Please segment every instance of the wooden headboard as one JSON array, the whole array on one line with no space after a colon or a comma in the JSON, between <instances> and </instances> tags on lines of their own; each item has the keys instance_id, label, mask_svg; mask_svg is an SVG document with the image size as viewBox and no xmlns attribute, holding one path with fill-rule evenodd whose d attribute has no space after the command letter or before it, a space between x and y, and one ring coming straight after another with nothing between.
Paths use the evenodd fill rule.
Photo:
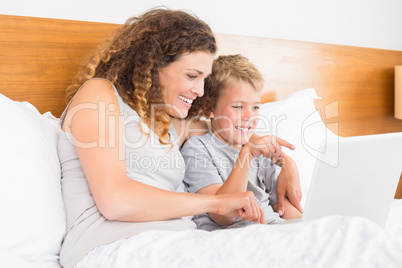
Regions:
<instances>
[{"instance_id":1,"label":"wooden headboard","mask_svg":"<svg viewBox=\"0 0 402 268\"><path fill-rule=\"evenodd\" d=\"M331 131L342 136L349 136L395 132L402 132L402 121L393 118L394 80L394 65L402 65L402 51L396 51L314 43L224 34L216 34L220 54L241 54L249 58L263 74L265 79L264 92L268 95L281 99L298 90L313 87L322 99L316 102L316 107L320 110L323 120ZM65 90L69 86L76 71L83 58L121 25L113 24L0 15L0 93L14 100L31 102L41 112L51 111L55 116L60 116L65 106ZM402 198L402 185L401 180L397 192L397 197Z\"/></svg>"}]
</instances>

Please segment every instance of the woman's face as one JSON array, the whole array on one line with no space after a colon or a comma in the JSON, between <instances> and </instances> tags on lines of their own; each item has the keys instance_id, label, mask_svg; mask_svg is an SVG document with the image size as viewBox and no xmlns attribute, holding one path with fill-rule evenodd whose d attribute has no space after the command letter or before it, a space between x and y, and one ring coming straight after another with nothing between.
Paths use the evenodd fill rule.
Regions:
<instances>
[{"instance_id":1,"label":"woman's face","mask_svg":"<svg viewBox=\"0 0 402 268\"><path fill-rule=\"evenodd\" d=\"M164 91L165 102L167 105L167 113L173 117L184 118L187 116L189 108L190 108L195 98L200 97L204 94L204 80L211 72L214 55L208 52L200 51L182 55L177 60L160 70L160 82Z\"/></svg>"}]
</instances>

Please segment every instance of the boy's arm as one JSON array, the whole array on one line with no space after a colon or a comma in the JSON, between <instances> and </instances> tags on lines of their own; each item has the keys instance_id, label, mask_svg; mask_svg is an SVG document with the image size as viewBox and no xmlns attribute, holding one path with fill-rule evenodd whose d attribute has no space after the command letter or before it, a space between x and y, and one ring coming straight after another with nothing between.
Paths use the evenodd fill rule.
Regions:
<instances>
[{"instance_id":1,"label":"boy's arm","mask_svg":"<svg viewBox=\"0 0 402 268\"><path fill-rule=\"evenodd\" d=\"M287 220L295 218L301 218L302 215L299 210L294 207L289 201L286 197L284 201L286 208L286 209L281 217L282 218ZM278 212L278 204L276 204L271 206L275 212Z\"/></svg>"},{"instance_id":2,"label":"boy's arm","mask_svg":"<svg viewBox=\"0 0 402 268\"><path fill-rule=\"evenodd\" d=\"M188 140L181 150L186 166L186 170L184 180L184 184L186 185L187 191L202 194L215 195L225 193L242 193L246 192L247 188L249 169L235 168L229 176L228 181L224 185L223 190L219 191L222 186L223 186L222 179L212 158L201 139L195 137ZM211 213L211 217L217 224L224 225L230 225L238 217L238 213L231 213L224 216L215 216ZM250 209L253 211L253 215L258 215L258 222L265 223L263 212L251 192ZM244 178L244 186L240 189L234 191L232 186L237 182L234 179L237 173L239 177ZM240 153L235 166L241 166L239 163L247 167L247 161L243 159L243 153ZM224 189L229 186L229 191Z\"/></svg>"},{"instance_id":3,"label":"boy's arm","mask_svg":"<svg viewBox=\"0 0 402 268\"><path fill-rule=\"evenodd\" d=\"M299 174L297 166L293 159L287 155L283 158L279 158L277 164L281 164L282 168L278 178L277 186L277 190L278 202L277 207L279 215L281 215L286 212L288 204L291 204L291 208L296 208L301 214L303 211L300 202L302 195L299 177Z\"/></svg>"},{"instance_id":4,"label":"boy's arm","mask_svg":"<svg viewBox=\"0 0 402 268\"><path fill-rule=\"evenodd\" d=\"M253 157L249 152L247 148L243 147L243 149L241 150L233 168L230 174L226 180L223 184L216 184L210 185L199 190L197 193L204 194L212 194L216 195L221 194L238 193L247 191L248 180L249 178L250 168ZM218 215L213 213L209 213L210 217L218 224L223 225L229 225L233 223L235 219L234 217ZM257 203L258 209L262 215L260 217L264 218L262 210Z\"/></svg>"},{"instance_id":5,"label":"boy's arm","mask_svg":"<svg viewBox=\"0 0 402 268\"><path fill-rule=\"evenodd\" d=\"M275 136L268 135L264 136L253 134L249 141L253 146L252 150L261 150L254 155L262 154L266 157L271 158L274 163L282 162L283 166L283 173L278 181L277 187L278 205L278 209L280 216L285 210L285 197L287 197L292 204L302 213L302 208L300 205L300 201L302 196L298 172L296 164L292 159L284 154L281 147L284 146L292 150L296 149L293 145L286 141Z\"/></svg>"}]
</instances>

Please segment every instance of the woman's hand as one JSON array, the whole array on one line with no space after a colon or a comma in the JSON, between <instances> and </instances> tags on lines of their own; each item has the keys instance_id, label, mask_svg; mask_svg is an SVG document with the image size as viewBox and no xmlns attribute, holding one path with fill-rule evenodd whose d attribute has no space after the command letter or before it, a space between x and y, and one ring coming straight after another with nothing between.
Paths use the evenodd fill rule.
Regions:
<instances>
[{"instance_id":1,"label":"woman's hand","mask_svg":"<svg viewBox=\"0 0 402 268\"><path fill-rule=\"evenodd\" d=\"M282 139L272 135L260 136L256 134L253 134L248 142L245 146L254 158L254 156L262 155L266 157L271 159L275 163L281 157L283 158L285 155L282 149L282 145L292 150L295 149L295 146L288 142Z\"/></svg>"},{"instance_id":2,"label":"woman's hand","mask_svg":"<svg viewBox=\"0 0 402 268\"><path fill-rule=\"evenodd\" d=\"M249 191L240 193L232 194L221 194L216 196L219 202L218 208L215 214L222 215L233 220L225 224L218 223L224 225L230 225L235 218L241 217L245 221L251 221L263 224L266 224L263 210L259 205L256 200L253 193Z\"/></svg>"},{"instance_id":3,"label":"woman's hand","mask_svg":"<svg viewBox=\"0 0 402 268\"><path fill-rule=\"evenodd\" d=\"M300 186L299 174L297 166L293 159L292 160L288 155L278 161L281 162L282 169L278 177L277 185L278 207L278 213L281 217L284 213L286 208L285 203L285 198L287 197L291 204L301 213L303 212L300 202L302 197L301 184Z\"/></svg>"}]
</instances>

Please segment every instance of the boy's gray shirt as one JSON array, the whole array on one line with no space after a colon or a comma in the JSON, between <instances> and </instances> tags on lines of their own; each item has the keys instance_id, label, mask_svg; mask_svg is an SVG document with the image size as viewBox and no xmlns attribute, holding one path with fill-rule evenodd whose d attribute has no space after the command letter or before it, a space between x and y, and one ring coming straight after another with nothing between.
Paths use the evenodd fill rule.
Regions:
<instances>
[{"instance_id":1,"label":"boy's gray shirt","mask_svg":"<svg viewBox=\"0 0 402 268\"><path fill-rule=\"evenodd\" d=\"M181 150L183 156L186 164L184 182L185 190L189 192L194 193L205 187L213 184L222 183L227 179L232 170L240 152L222 142L211 132L204 135L191 137L185 144ZM277 204L277 194L276 190L277 176L277 166L273 164L271 160L262 156L254 157L250 169L250 177L249 175L247 190L253 192L257 201L264 211L266 223L276 223L284 221L273 211L271 205ZM219 229L226 228L226 226L221 226L217 224L210 218L208 214L195 215L194 220L197 225L197 228L209 231ZM244 222L240 217L229 227L237 227L251 224L251 222ZM240 165L246 165L244 162Z\"/></svg>"}]
</instances>

